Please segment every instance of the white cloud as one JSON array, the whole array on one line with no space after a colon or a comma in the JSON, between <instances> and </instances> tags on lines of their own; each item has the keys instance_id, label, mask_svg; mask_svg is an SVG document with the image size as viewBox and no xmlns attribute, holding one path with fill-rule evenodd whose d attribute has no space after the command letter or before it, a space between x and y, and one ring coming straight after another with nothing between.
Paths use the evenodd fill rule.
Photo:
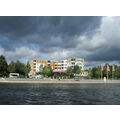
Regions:
<instances>
[{"instance_id":1,"label":"white cloud","mask_svg":"<svg viewBox=\"0 0 120 120\"><path fill-rule=\"evenodd\" d=\"M79 36L77 41L78 41L77 49L81 51L82 54L84 50L85 55L83 56L93 55L94 57L94 54L98 53L98 54L102 52L104 53L105 51L109 51L106 55L106 56L111 54L112 49L116 48L116 47L120 48L120 17L103 17L102 19L102 23L100 27L100 28L97 29L92 37L93 38L89 38L86 36L85 35ZM117 54L119 55L119 50Z\"/></svg>"},{"instance_id":2,"label":"white cloud","mask_svg":"<svg viewBox=\"0 0 120 120\"><path fill-rule=\"evenodd\" d=\"M3 55L5 51L4 50L0 45L0 55Z\"/></svg>"},{"instance_id":3,"label":"white cloud","mask_svg":"<svg viewBox=\"0 0 120 120\"><path fill-rule=\"evenodd\" d=\"M0 49L0 54L1 54L5 55L9 63L11 60L15 61L19 59L20 60L24 62L25 62L30 59L35 57L39 56L39 52L37 50L33 50L29 48L25 47L16 48L14 51L10 51L4 50L1 46Z\"/></svg>"}]
</instances>

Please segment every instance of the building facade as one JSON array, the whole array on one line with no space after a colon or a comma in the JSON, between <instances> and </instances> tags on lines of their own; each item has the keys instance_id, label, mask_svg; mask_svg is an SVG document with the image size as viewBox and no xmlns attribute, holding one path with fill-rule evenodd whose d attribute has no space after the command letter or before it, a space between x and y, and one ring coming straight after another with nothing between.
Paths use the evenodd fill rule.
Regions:
<instances>
[{"instance_id":1,"label":"building facade","mask_svg":"<svg viewBox=\"0 0 120 120\"><path fill-rule=\"evenodd\" d=\"M54 73L55 72L65 72L67 69L67 67L72 67L72 68L76 65L77 65L82 68L81 69L83 72L85 69L84 59L80 58L70 58L72 59L60 60L62 61L47 60L31 60L30 66L31 64L31 69L30 74L35 74L39 72L40 70L40 66L41 64L44 68L46 66L47 67L51 67Z\"/></svg>"}]
</instances>

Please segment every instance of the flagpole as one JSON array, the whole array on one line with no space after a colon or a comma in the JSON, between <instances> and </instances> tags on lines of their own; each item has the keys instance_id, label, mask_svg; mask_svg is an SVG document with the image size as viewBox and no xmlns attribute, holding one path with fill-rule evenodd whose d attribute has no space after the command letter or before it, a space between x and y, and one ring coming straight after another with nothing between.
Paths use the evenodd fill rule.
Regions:
<instances>
[{"instance_id":1,"label":"flagpole","mask_svg":"<svg viewBox=\"0 0 120 120\"><path fill-rule=\"evenodd\" d=\"M108 79L108 69L107 71L107 81Z\"/></svg>"},{"instance_id":2,"label":"flagpole","mask_svg":"<svg viewBox=\"0 0 120 120\"><path fill-rule=\"evenodd\" d=\"M102 76L103 66L101 64L101 79L102 81Z\"/></svg>"},{"instance_id":3,"label":"flagpole","mask_svg":"<svg viewBox=\"0 0 120 120\"><path fill-rule=\"evenodd\" d=\"M113 64L112 69L112 81L114 77L115 66Z\"/></svg>"},{"instance_id":4,"label":"flagpole","mask_svg":"<svg viewBox=\"0 0 120 120\"><path fill-rule=\"evenodd\" d=\"M113 68L112 68L112 80L113 80ZM113 67L113 66L112 66Z\"/></svg>"},{"instance_id":5,"label":"flagpole","mask_svg":"<svg viewBox=\"0 0 120 120\"><path fill-rule=\"evenodd\" d=\"M102 79L102 68L101 70L101 81Z\"/></svg>"},{"instance_id":6,"label":"flagpole","mask_svg":"<svg viewBox=\"0 0 120 120\"><path fill-rule=\"evenodd\" d=\"M108 64L107 66L107 81L108 79Z\"/></svg>"}]
</instances>

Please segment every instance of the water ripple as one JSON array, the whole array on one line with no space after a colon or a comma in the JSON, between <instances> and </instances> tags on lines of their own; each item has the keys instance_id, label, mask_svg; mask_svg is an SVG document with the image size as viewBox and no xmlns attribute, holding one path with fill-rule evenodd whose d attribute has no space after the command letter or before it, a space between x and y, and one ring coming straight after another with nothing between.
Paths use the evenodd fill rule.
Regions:
<instances>
[{"instance_id":1,"label":"water ripple","mask_svg":"<svg viewBox=\"0 0 120 120\"><path fill-rule=\"evenodd\" d=\"M120 105L120 84L0 84L0 104L3 105Z\"/></svg>"}]
</instances>

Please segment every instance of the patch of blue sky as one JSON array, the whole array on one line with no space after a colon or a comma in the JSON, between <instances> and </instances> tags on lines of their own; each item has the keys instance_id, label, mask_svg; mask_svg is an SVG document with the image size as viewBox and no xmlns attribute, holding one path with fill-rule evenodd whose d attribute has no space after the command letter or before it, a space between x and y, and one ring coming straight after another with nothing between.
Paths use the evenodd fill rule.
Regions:
<instances>
[{"instance_id":1,"label":"patch of blue sky","mask_svg":"<svg viewBox=\"0 0 120 120\"><path fill-rule=\"evenodd\" d=\"M5 42L9 42L9 40L7 36L1 36L0 41L0 42L4 43Z\"/></svg>"}]
</instances>

